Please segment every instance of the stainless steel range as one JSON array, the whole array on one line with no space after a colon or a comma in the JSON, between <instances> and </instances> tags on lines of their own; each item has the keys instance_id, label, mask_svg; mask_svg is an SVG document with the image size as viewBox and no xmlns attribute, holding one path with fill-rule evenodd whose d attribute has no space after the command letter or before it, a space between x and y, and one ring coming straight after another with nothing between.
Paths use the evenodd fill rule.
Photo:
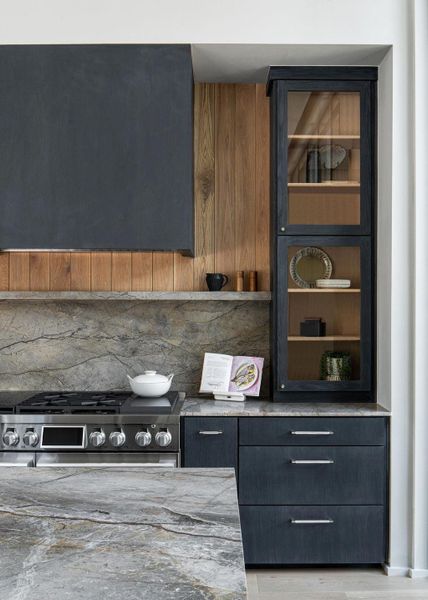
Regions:
<instances>
[{"instance_id":1,"label":"stainless steel range","mask_svg":"<svg viewBox=\"0 0 428 600\"><path fill-rule=\"evenodd\" d=\"M53 392L30 394L24 398L22 393L14 395L2 393L0 400L0 465L29 466L94 466L117 467L123 466L146 467L150 466L169 467L179 466L180 434L180 409L184 399L184 394L172 391L160 398L141 398L127 392Z\"/></svg>"}]
</instances>

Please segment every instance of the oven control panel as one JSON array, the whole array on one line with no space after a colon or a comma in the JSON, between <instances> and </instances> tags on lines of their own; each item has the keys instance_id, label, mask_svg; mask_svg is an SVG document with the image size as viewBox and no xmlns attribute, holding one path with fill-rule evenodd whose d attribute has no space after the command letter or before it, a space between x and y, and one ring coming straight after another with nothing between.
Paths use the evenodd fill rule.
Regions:
<instances>
[{"instance_id":1,"label":"oven control panel","mask_svg":"<svg viewBox=\"0 0 428 600\"><path fill-rule=\"evenodd\" d=\"M112 423L99 425L93 424L36 424L14 423L1 423L0 436L0 449L7 450L69 451L75 450L96 451L150 451L179 451L179 425L174 423L164 424L160 423L140 424L116 424Z\"/></svg>"}]
</instances>

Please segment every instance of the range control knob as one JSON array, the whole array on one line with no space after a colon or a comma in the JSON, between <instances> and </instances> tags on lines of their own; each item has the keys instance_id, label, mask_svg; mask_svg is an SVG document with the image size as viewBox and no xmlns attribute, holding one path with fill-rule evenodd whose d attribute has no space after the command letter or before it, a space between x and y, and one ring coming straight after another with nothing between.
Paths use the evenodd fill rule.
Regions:
<instances>
[{"instance_id":1,"label":"range control knob","mask_svg":"<svg viewBox=\"0 0 428 600\"><path fill-rule=\"evenodd\" d=\"M13 429L9 429L4 433L3 437L3 441L5 445L9 447L18 445L19 440L19 436L17 432Z\"/></svg>"},{"instance_id":2,"label":"range control knob","mask_svg":"<svg viewBox=\"0 0 428 600\"><path fill-rule=\"evenodd\" d=\"M157 433L155 437L156 443L161 447L166 447L170 445L172 441L172 436L170 432L166 429L167 430L162 430Z\"/></svg>"},{"instance_id":3,"label":"range control knob","mask_svg":"<svg viewBox=\"0 0 428 600\"><path fill-rule=\"evenodd\" d=\"M150 445L152 438L151 433L146 430L142 430L142 431L137 432L135 436L135 442L136 442L138 446L143 447Z\"/></svg>"},{"instance_id":4,"label":"range control knob","mask_svg":"<svg viewBox=\"0 0 428 600\"><path fill-rule=\"evenodd\" d=\"M39 437L37 433L33 430L26 430L26 431L23 436L23 441L26 446L34 447L38 444L39 440Z\"/></svg>"},{"instance_id":5,"label":"range control knob","mask_svg":"<svg viewBox=\"0 0 428 600\"><path fill-rule=\"evenodd\" d=\"M119 447L123 446L126 440L125 432L121 431L114 431L110 434L109 438L111 445L115 447Z\"/></svg>"},{"instance_id":6,"label":"range control knob","mask_svg":"<svg viewBox=\"0 0 428 600\"><path fill-rule=\"evenodd\" d=\"M100 447L104 445L106 441L106 436L103 430L98 430L90 433L89 437L89 441L93 447Z\"/></svg>"}]
</instances>

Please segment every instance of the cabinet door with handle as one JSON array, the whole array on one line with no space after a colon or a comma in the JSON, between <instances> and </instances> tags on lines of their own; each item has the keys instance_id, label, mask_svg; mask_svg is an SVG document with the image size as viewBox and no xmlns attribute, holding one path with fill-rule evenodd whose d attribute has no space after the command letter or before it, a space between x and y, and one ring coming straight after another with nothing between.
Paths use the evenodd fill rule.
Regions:
<instances>
[{"instance_id":1,"label":"cabinet door with handle","mask_svg":"<svg viewBox=\"0 0 428 600\"><path fill-rule=\"evenodd\" d=\"M238 445L237 436L237 419L230 417L221 418L213 417L185 417L182 421L183 428L182 443L183 456L182 457L182 466L187 467L232 467L237 468L237 449Z\"/></svg>"},{"instance_id":2,"label":"cabinet door with handle","mask_svg":"<svg viewBox=\"0 0 428 600\"><path fill-rule=\"evenodd\" d=\"M258 505L383 505L386 501L386 488L385 479L386 463L385 448L381 446L352 446L348 447L322 446L241 446L240 451L240 464L239 495L241 504Z\"/></svg>"},{"instance_id":3,"label":"cabinet door with handle","mask_svg":"<svg viewBox=\"0 0 428 600\"><path fill-rule=\"evenodd\" d=\"M377 69L363 68L357 74L345 69L335 74L339 79L333 80L331 69L313 68L303 80L298 67L285 72L282 67L272 67L269 76L269 92L272 109L272 161L275 174L272 193L276 219L274 230L278 234L350 234L369 235L372 230L372 219L375 196L374 176L376 156L375 119Z\"/></svg>"},{"instance_id":4,"label":"cabinet door with handle","mask_svg":"<svg viewBox=\"0 0 428 600\"><path fill-rule=\"evenodd\" d=\"M384 562L386 555L385 512L383 506L241 506L240 511L245 560L246 565L339 564L374 564Z\"/></svg>"},{"instance_id":5,"label":"cabinet door with handle","mask_svg":"<svg viewBox=\"0 0 428 600\"><path fill-rule=\"evenodd\" d=\"M239 421L239 444L246 446L287 446L291 445L304 446L320 445L335 446L369 446L386 445L387 437L387 419L382 417L241 417Z\"/></svg>"}]
</instances>

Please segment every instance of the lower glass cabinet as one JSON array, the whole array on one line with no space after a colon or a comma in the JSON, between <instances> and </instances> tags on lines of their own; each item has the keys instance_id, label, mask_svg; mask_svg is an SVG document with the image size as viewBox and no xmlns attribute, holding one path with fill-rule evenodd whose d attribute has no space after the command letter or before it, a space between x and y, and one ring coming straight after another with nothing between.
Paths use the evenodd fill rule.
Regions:
<instances>
[{"instance_id":1,"label":"lower glass cabinet","mask_svg":"<svg viewBox=\"0 0 428 600\"><path fill-rule=\"evenodd\" d=\"M355 391L369 390L371 386L372 328L373 307L372 294L372 261L369 238L348 236L338 237L303 236L299 237L284 236L278 239L278 292L275 309L277 378L276 387L280 392L317 390L324 391L342 390Z\"/></svg>"}]
</instances>

